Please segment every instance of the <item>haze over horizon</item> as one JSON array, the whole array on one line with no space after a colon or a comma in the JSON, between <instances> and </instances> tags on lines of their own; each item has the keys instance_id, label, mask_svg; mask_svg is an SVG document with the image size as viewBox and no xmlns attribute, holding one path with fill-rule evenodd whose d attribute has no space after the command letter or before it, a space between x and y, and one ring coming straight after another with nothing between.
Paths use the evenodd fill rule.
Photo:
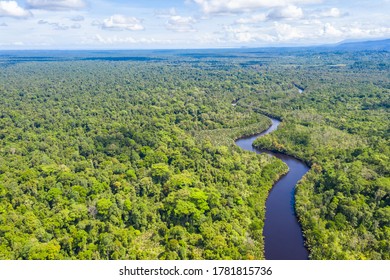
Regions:
<instances>
[{"instance_id":1,"label":"haze over horizon","mask_svg":"<svg viewBox=\"0 0 390 280\"><path fill-rule=\"evenodd\" d=\"M0 50L35 49L142 49L211 48L242 47L299 46L330 44L346 40L366 40L390 38L390 0L359 0L355 1L315 0L189 0L147 1L99 0L95 1L79 0L25 0L21 1L0 1Z\"/></svg>"}]
</instances>

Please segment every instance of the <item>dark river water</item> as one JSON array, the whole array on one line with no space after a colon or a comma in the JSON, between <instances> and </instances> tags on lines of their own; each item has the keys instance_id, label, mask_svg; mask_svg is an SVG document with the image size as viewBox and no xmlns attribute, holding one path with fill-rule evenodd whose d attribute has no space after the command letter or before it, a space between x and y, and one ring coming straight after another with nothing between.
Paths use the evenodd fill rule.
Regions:
<instances>
[{"instance_id":1,"label":"dark river water","mask_svg":"<svg viewBox=\"0 0 390 280\"><path fill-rule=\"evenodd\" d=\"M270 128L263 132L249 137L239 139L235 142L242 149L258 153L265 153L279 158L289 166L289 172L278 181L273 187L266 201L266 214L264 227L265 257L268 260L308 260L308 252L304 245L304 241L300 225L295 214L294 206L295 202L294 197L294 193L296 184L309 169L307 165L300 161L292 157L286 155L260 150L253 148L252 144L255 139L259 137L267 134L277 129L280 121L271 118L272 124Z\"/></svg>"}]
</instances>

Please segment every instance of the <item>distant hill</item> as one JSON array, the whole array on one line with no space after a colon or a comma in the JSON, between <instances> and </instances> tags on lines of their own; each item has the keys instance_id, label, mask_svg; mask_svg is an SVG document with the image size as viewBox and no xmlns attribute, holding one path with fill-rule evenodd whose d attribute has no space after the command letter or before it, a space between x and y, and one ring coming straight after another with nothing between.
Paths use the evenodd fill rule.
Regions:
<instances>
[{"instance_id":1,"label":"distant hill","mask_svg":"<svg viewBox=\"0 0 390 280\"><path fill-rule=\"evenodd\" d=\"M228 52L232 52L232 49L236 53L244 54L249 53L260 53L277 54L289 52L306 52L310 51L319 52L331 52L340 51L344 52L365 51L385 51L390 52L390 39L382 39L384 40L361 41L354 41L348 40L333 44L328 44L312 46L297 46L267 47L251 48L229 49L223 49L218 51ZM200 50L201 52L204 50Z\"/></svg>"},{"instance_id":2,"label":"distant hill","mask_svg":"<svg viewBox=\"0 0 390 280\"><path fill-rule=\"evenodd\" d=\"M332 48L334 48L338 50L349 51L354 51L373 50L378 51L382 50L386 51L390 51L390 39L386 39L384 40L369 41L351 42L342 42L336 45L332 46Z\"/></svg>"}]
</instances>

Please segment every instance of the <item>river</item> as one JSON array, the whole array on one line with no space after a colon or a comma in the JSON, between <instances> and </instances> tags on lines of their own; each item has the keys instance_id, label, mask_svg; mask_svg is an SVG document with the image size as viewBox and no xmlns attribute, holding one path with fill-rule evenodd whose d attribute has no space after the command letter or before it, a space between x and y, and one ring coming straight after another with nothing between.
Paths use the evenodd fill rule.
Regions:
<instances>
[{"instance_id":1,"label":"river","mask_svg":"<svg viewBox=\"0 0 390 280\"><path fill-rule=\"evenodd\" d=\"M266 202L266 209L265 222L263 231L265 247L265 258L268 260L308 260L308 252L304 244L304 240L301 227L297 219L296 214L294 209L295 201L294 197L295 187L297 183L309 169L307 165L293 157L278 153L262 150L255 149L252 144L256 138L270 133L278 128L280 121L276 119L271 118L272 124L266 131L249 137L245 137L237 140L236 144L244 150L260 153L266 153L270 155L275 156L287 164L289 168L289 172L278 181L274 185L270 192Z\"/></svg>"}]
</instances>

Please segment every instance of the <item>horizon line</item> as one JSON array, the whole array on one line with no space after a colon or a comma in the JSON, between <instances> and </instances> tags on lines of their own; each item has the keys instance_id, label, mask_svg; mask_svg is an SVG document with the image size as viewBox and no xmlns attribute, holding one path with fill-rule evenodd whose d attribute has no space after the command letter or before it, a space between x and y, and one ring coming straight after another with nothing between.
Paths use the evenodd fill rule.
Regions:
<instances>
[{"instance_id":1,"label":"horizon line","mask_svg":"<svg viewBox=\"0 0 390 280\"><path fill-rule=\"evenodd\" d=\"M303 48L330 47L333 47L344 44L354 43L377 42L390 40L390 38L378 38L374 39L363 39L359 40L357 39L345 40L339 41L335 43L325 43L301 45L294 45L288 44L284 45L254 46L230 46L208 47L186 48L182 47L162 48L102 48L61 48L55 49L56 48L51 48L33 49L35 48L27 49L1 49L0 47L0 52L17 51L162 51L199 50L230 50L258 49L267 49L290 48L296 48L294 49Z\"/></svg>"}]
</instances>

